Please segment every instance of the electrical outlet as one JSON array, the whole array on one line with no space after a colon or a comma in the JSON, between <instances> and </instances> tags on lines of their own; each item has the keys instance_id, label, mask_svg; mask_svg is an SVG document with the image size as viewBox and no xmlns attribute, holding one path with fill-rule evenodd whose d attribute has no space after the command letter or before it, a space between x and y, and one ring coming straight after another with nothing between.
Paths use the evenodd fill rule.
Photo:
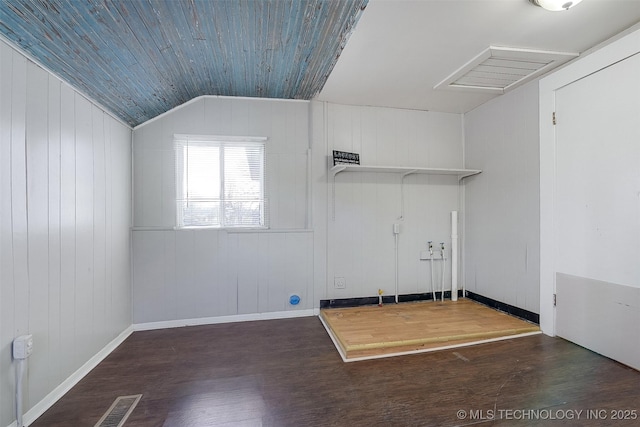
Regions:
<instances>
[{"instance_id":1,"label":"electrical outlet","mask_svg":"<svg viewBox=\"0 0 640 427\"><path fill-rule=\"evenodd\" d=\"M28 358L31 354L33 350L33 340L32 335L23 335L14 339L13 344L13 358L17 360L22 360Z\"/></svg>"},{"instance_id":2,"label":"electrical outlet","mask_svg":"<svg viewBox=\"0 0 640 427\"><path fill-rule=\"evenodd\" d=\"M345 289L346 287L346 279L343 277L335 277L334 280L334 287L337 289Z\"/></svg>"}]
</instances>

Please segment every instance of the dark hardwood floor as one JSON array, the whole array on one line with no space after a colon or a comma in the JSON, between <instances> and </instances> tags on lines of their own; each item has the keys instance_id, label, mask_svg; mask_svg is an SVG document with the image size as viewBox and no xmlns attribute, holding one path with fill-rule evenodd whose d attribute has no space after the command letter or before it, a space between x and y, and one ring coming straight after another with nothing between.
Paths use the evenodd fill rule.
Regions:
<instances>
[{"instance_id":1,"label":"dark hardwood floor","mask_svg":"<svg viewBox=\"0 0 640 427\"><path fill-rule=\"evenodd\" d=\"M476 425L527 426L531 425L620 426L639 425L637 420L612 420L615 415L640 418L640 373L561 339L540 335L445 351L359 362L343 363L317 317L180 328L135 333L31 426L93 426L119 395L144 394L125 426L444 426Z\"/></svg>"}]
</instances>

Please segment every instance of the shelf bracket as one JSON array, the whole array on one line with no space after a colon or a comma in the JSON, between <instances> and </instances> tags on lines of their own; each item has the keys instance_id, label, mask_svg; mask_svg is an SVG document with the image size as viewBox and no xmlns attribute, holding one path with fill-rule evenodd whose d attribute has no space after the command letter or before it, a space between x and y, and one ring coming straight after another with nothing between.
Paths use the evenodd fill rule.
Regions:
<instances>
[{"instance_id":1,"label":"shelf bracket","mask_svg":"<svg viewBox=\"0 0 640 427\"><path fill-rule=\"evenodd\" d=\"M335 176L346 169L346 166L344 165L336 165L331 168L331 170L335 181Z\"/></svg>"},{"instance_id":2,"label":"shelf bracket","mask_svg":"<svg viewBox=\"0 0 640 427\"><path fill-rule=\"evenodd\" d=\"M460 182L465 178L481 173L482 171L479 170L475 171L475 170L473 171L468 173L462 174L458 176L458 181Z\"/></svg>"}]
</instances>

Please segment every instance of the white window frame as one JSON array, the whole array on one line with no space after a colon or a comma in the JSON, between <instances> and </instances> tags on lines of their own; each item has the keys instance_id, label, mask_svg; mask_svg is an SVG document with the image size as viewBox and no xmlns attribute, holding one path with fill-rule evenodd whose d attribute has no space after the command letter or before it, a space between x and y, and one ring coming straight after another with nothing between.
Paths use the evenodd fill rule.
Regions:
<instances>
[{"instance_id":1,"label":"white window frame","mask_svg":"<svg viewBox=\"0 0 640 427\"><path fill-rule=\"evenodd\" d=\"M267 137L244 136L191 135L183 134L174 134L173 142L174 146L175 192L176 228L181 229L206 228L221 229L268 229L268 208L266 190L266 145ZM220 164L219 176L220 194L219 200L220 204L219 212L220 218L220 224L184 225L183 211L181 206L184 202L195 201L202 201L204 199L190 198L188 194L184 194L184 189L188 187L188 182L185 186L185 176L184 150L188 150L189 144L208 145L213 147L238 146L259 146L262 150L262 170L261 191L262 197L259 201L262 206L259 225L230 225L224 223L225 186L224 157L222 149L219 154Z\"/></svg>"}]
</instances>

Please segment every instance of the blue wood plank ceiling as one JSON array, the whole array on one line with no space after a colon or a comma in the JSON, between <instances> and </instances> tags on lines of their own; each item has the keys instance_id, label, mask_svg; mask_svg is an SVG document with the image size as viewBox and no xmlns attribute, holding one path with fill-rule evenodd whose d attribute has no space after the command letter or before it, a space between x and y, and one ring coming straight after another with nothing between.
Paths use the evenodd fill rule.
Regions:
<instances>
[{"instance_id":1,"label":"blue wood plank ceiling","mask_svg":"<svg viewBox=\"0 0 640 427\"><path fill-rule=\"evenodd\" d=\"M50 0L0 0L0 33L68 82L99 102L128 124L135 126L198 96L205 95L244 96L289 99L311 99L321 90L368 0Z\"/></svg>"}]
</instances>

